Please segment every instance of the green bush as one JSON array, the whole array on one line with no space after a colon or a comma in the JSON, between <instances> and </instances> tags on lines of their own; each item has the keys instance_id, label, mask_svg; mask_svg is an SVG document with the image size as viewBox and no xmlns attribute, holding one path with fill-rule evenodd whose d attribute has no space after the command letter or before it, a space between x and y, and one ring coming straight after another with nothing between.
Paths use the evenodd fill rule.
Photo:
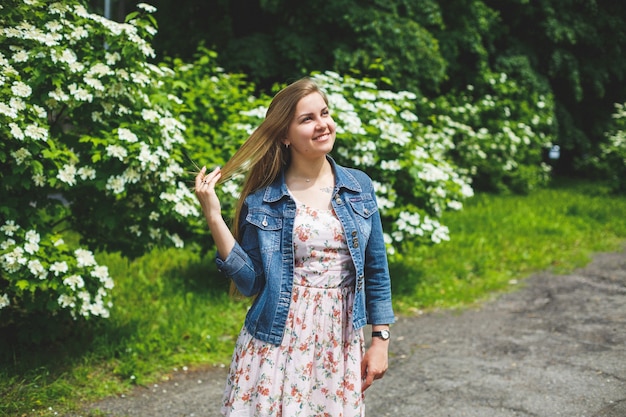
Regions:
<instances>
[{"instance_id":1,"label":"green bush","mask_svg":"<svg viewBox=\"0 0 626 417\"><path fill-rule=\"evenodd\" d=\"M612 116L613 120L612 127L606 134L606 141L600 145L598 154L591 157L582 164L591 168L603 178L607 178L613 191L620 193L626 193L626 103L615 103L615 111Z\"/></svg>"}]
</instances>

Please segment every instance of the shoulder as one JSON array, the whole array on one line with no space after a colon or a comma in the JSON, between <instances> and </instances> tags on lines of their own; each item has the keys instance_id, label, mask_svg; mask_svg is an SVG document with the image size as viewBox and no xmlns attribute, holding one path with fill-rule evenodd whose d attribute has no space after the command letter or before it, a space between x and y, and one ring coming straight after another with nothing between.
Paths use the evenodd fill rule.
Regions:
<instances>
[{"instance_id":1,"label":"shoulder","mask_svg":"<svg viewBox=\"0 0 626 417\"><path fill-rule=\"evenodd\" d=\"M363 191L370 191L373 187L373 182L370 176L366 173L360 169L344 167L338 166L339 169L343 170L344 174L349 178L353 179L360 186Z\"/></svg>"}]
</instances>

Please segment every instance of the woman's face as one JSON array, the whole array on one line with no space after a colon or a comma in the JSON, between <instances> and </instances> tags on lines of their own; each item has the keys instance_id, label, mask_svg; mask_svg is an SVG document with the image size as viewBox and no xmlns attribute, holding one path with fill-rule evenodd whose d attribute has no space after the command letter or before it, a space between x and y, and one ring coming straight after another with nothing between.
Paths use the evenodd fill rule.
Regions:
<instances>
[{"instance_id":1,"label":"woman's face","mask_svg":"<svg viewBox=\"0 0 626 417\"><path fill-rule=\"evenodd\" d=\"M315 92L304 97L297 103L295 114L289 126L284 144L289 145L292 153L292 157L302 156L306 158L324 156L332 150L336 136L336 125L324 100L321 94Z\"/></svg>"}]
</instances>

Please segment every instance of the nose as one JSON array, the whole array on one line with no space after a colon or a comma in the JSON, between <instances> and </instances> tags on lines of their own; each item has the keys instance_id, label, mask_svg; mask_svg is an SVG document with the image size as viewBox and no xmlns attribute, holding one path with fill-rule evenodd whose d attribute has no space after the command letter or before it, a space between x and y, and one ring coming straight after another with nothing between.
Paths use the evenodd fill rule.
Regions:
<instances>
[{"instance_id":1,"label":"nose","mask_svg":"<svg viewBox=\"0 0 626 417\"><path fill-rule=\"evenodd\" d=\"M327 126L327 123L324 119L320 118L317 121L316 128L319 130L325 130Z\"/></svg>"}]
</instances>

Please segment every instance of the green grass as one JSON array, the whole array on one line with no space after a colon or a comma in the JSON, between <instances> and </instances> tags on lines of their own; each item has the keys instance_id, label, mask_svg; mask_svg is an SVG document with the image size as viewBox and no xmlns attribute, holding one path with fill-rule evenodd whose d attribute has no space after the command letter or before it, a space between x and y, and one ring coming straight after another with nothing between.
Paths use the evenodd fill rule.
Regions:
<instances>
[{"instance_id":1,"label":"green grass","mask_svg":"<svg viewBox=\"0 0 626 417\"><path fill-rule=\"evenodd\" d=\"M132 263L117 254L100 254L98 261L109 266L111 274L116 280L114 306L110 320L70 330L58 342L32 347L0 341L0 416L50 416L76 412L84 404L109 395L123 393L136 384L149 384L163 379L186 366L192 368L228 362L248 304L244 301L235 301L226 296L228 283L215 269L211 254L201 256L190 251L154 251ZM397 313L404 314L436 308L456 308L471 305L500 292L518 288L524 277L542 269L562 273L587 264L593 252L619 250L626 239L626 197L609 197L598 185L570 183L535 192L528 196L503 196L481 195L474 197L462 211L446 214L442 222L449 226L452 240L438 246L414 248L391 264L394 300Z\"/></svg>"},{"instance_id":2,"label":"green grass","mask_svg":"<svg viewBox=\"0 0 626 417\"><path fill-rule=\"evenodd\" d=\"M608 196L599 185L588 183L581 184L569 183L537 191L527 196L504 196L478 195L471 200L462 211L446 214L441 221L450 228L451 241L436 246L417 248L402 258L402 263L392 264L392 279L395 304L399 312L408 313L425 309L466 306L499 292L514 289L521 279L536 271L545 270L562 273L587 264L593 252L620 250L626 236L626 223L623 216L626 211L626 197Z\"/></svg>"}]
</instances>

